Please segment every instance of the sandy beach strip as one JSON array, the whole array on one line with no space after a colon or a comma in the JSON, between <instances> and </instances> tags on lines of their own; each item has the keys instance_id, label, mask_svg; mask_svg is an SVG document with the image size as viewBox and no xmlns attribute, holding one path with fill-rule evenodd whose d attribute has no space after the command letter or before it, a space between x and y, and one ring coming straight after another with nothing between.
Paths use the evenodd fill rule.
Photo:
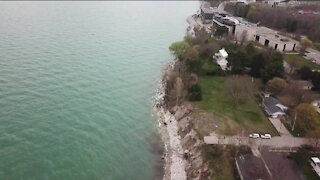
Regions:
<instances>
[{"instance_id":1,"label":"sandy beach strip","mask_svg":"<svg viewBox=\"0 0 320 180\"><path fill-rule=\"evenodd\" d=\"M161 109L160 112L160 126L162 133L163 139L165 146L165 153L166 155L165 160L166 164L165 165L165 169L164 180L185 180L187 176L186 177L186 172L185 168L186 166L186 162L184 158L183 157L183 149L181 145L180 137L178 134L178 126L174 116L168 111Z\"/></svg>"},{"instance_id":2,"label":"sandy beach strip","mask_svg":"<svg viewBox=\"0 0 320 180\"><path fill-rule=\"evenodd\" d=\"M173 115L169 111L164 108L165 104L164 100L166 83L164 78L162 82L158 84L159 86L157 94L155 98L156 102L159 106L157 108L160 134L165 146L164 159L165 157L164 173L163 180L187 180L186 169L186 161L183 156L183 149L181 143L181 138L178 134L178 123ZM168 65L166 70L170 69L174 67L174 61ZM166 77L166 71L165 74Z\"/></svg>"}]
</instances>

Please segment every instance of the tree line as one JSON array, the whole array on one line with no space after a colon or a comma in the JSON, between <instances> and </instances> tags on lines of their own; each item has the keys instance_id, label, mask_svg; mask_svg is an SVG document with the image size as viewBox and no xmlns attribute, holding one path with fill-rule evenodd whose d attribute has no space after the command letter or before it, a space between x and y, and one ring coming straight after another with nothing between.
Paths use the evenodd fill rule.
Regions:
<instances>
[{"instance_id":1,"label":"tree line","mask_svg":"<svg viewBox=\"0 0 320 180\"><path fill-rule=\"evenodd\" d=\"M272 7L268 5L260 4L252 4L246 5L242 3L238 3L234 4L229 3L226 7L226 10L234 14L235 16L239 16L245 18L251 22L258 23L264 26L286 32L293 33L300 35L302 34L308 36L308 38L315 42L320 42L320 16L311 14L312 15L301 14L297 13L299 7L297 8L293 8L289 9L288 7Z\"/></svg>"}]
</instances>

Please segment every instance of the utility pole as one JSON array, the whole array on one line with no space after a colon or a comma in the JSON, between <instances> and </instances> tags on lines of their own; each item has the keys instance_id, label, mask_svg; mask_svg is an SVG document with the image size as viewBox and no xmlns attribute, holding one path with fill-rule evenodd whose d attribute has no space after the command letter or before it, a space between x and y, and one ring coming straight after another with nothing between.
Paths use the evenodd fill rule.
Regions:
<instances>
[{"instance_id":1,"label":"utility pole","mask_svg":"<svg viewBox=\"0 0 320 180\"><path fill-rule=\"evenodd\" d=\"M294 122L292 127L291 131L294 131L294 129L297 117L297 113L295 112Z\"/></svg>"},{"instance_id":2,"label":"utility pole","mask_svg":"<svg viewBox=\"0 0 320 180\"><path fill-rule=\"evenodd\" d=\"M280 126L279 131L281 137L281 132L282 124L281 119L279 119L280 123Z\"/></svg>"}]
</instances>

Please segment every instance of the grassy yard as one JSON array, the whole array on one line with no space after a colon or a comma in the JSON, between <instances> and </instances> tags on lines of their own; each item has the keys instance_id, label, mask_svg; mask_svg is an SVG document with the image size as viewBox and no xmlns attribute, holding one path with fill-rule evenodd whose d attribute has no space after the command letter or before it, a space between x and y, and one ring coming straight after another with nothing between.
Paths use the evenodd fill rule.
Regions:
<instances>
[{"instance_id":1,"label":"grassy yard","mask_svg":"<svg viewBox=\"0 0 320 180\"><path fill-rule=\"evenodd\" d=\"M236 131L240 129L244 130L244 133L247 134L254 132L263 133L270 133L276 136L277 132L266 117L257 102L258 100L253 98L242 101L236 110L233 106L233 102L232 100L225 91L224 81L226 77L212 76L200 76L199 79L199 83L201 87L202 91L203 99L198 105L199 111L201 115L202 112L210 114L210 118L204 118L204 125L201 125L201 121L199 120L200 125L197 127L204 127L199 129L200 134L203 135L210 133L209 127L213 124L217 129L219 133L227 135L235 134L235 130ZM248 82L252 79L248 77Z\"/></svg>"},{"instance_id":2,"label":"grassy yard","mask_svg":"<svg viewBox=\"0 0 320 180\"><path fill-rule=\"evenodd\" d=\"M304 66L306 66L310 68L311 69L315 69L320 70L320 66L316 64L311 62L311 61L306 59L300 55L296 54L288 54L284 55L284 60L290 64L294 64L294 67L295 65L297 69L299 69Z\"/></svg>"}]
</instances>

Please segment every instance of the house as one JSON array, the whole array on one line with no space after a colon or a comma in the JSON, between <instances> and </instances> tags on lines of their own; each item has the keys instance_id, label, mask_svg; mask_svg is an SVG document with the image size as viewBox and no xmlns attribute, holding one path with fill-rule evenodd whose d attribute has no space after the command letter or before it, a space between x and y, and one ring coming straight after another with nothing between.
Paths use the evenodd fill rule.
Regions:
<instances>
[{"instance_id":1,"label":"house","mask_svg":"<svg viewBox=\"0 0 320 180\"><path fill-rule=\"evenodd\" d=\"M214 16L215 15L213 14L217 12L217 8L215 8L211 7L210 3L206 2L204 2L201 4L200 11L200 15L202 20L204 24L209 23L211 23Z\"/></svg>"},{"instance_id":2,"label":"house","mask_svg":"<svg viewBox=\"0 0 320 180\"><path fill-rule=\"evenodd\" d=\"M218 51L220 52L216 53L215 53L214 57L213 55L214 62L218 64L221 68L222 70L226 70L227 68L228 61L227 60L228 54L224 48Z\"/></svg>"},{"instance_id":3,"label":"house","mask_svg":"<svg viewBox=\"0 0 320 180\"><path fill-rule=\"evenodd\" d=\"M262 96L262 106L267 114L269 116L273 118L278 118L286 115L285 111L288 109L287 107L282 104L279 100L274 97L270 96L270 94L266 93L265 92Z\"/></svg>"},{"instance_id":4,"label":"house","mask_svg":"<svg viewBox=\"0 0 320 180\"><path fill-rule=\"evenodd\" d=\"M317 173L320 178L320 159L317 157L311 157L310 163L315 172Z\"/></svg>"},{"instance_id":5,"label":"house","mask_svg":"<svg viewBox=\"0 0 320 180\"><path fill-rule=\"evenodd\" d=\"M292 84L294 88L295 87L299 89L306 90L310 90L314 87L312 83L312 82L304 80L290 80L289 83L291 86Z\"/></svg>"}]
</instances>

